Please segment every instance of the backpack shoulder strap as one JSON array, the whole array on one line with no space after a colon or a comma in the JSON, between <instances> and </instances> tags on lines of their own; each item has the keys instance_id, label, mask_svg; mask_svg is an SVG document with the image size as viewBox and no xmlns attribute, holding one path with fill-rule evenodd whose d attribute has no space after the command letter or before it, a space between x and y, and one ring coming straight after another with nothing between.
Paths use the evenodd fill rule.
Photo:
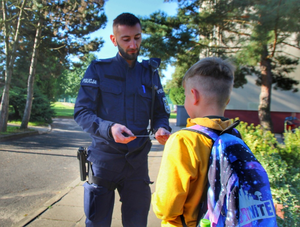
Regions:
<instances>
[{"instance_id":1,"label":"backpack shoulder strap","mask_svg":"<svg viewBox=\"0 0 300 227\"><path fill-rule=\"evenodd\" d=\"M187 130L196 132L205 136L214 141L221 135L225 133L228 133L238 137L241 138L241 136L238 130L235 128L240 122L241 121L237 120L235 122L222 131L215 130L204 126L199 125L195 125L181 129L183 130Z\"/></svg>"},{"instance_id":2,"label":"backpack shoulder strap","mask_svg":"<svg viewBox=\"0 0 300 227\"><path fill-rule=\"evenodd\" d=\"M225 134L223 133L227 133L232 134L232 131L237 129L234 128L239 125L240 121L238 120L236 120L236 121L221 132L220 135Z\"/></svg>"},{"instance_id":3,"label":"backpack shoulder strap","mask_svg":"<svg viewBox=\"0 0 300 227\"><path fill-rule=\"evenodd\" d=\"M217 131L207 127L199 125L195 125L181 129L184 130L193 131L203 135L210 139L214 141L218 138L220 132Z\"/></svg>"}]
</instances>

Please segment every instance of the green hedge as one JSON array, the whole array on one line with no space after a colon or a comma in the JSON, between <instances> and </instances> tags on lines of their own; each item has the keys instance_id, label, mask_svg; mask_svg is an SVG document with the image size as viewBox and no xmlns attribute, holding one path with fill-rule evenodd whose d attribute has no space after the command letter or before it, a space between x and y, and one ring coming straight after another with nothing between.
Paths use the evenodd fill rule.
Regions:
<instances>
[{"instance_id":1,"label":"green hedge","mask_svg":"<svg viewBox=\"0 0 300 227\"><path fill-rule=\"evenodd\" d=\"M256 157L267 171L270 182L274 203L283 205L284 220L277 216L278 226L299 226L300 220L300 210L299 206L300 190L300 170L299 166L300 160L300 128L296 129L295 133L289 132L283 134L283 139L284 143L279 143L275 137L275 135L268 131L264 132L260 126L249 125L242 121L238 127L237 127L242 135L244 141L250 148Z\"/></svg>"},{"instance_id":2,"label":"green hedge","mask_svg":"<svg viewBox=\"0 0 300 227\"><path fill-rule=\"evenodd\" d=\"M35 89L33 99L30 118L29 121L32 122L43 122L48 124L52 123L52 118L56 116L55 115L54 110L51 109L51 104L47 97L40 91L37 89ZM11 89L10 92L9 102L10 106L9 111L9 121L16 121L20 120L21 121L23 116L26 103L27 94L27 90L28 89L15 87L16 88Z\"/></svg>"}]
</instances>

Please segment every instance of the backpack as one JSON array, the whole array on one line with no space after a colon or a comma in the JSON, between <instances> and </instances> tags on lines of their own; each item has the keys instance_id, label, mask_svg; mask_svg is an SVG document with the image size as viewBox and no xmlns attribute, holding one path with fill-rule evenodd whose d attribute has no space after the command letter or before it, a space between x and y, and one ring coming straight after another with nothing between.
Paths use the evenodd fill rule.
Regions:
<instances>
[{"instance_id":1,"label":"backpack","mask_svg":"<svg viewBox=\"0 0 300 227\"><path fill-rule=\"evenodd\" d=\"M234 128L240 123L237 121L221 132L199 125L192 126L184 129L199 133L213 140L210 157L208 171L208 186L207 195L204 195L201 200L199 215L199 223L201 218L209 219L212 226L217 227L222 226L242 226L269 227L277 226L276 221L276 213L272 198L269 181L266 171L255 157L249 148L240 137L240 133Z\"/></svg>"}]
</instances>

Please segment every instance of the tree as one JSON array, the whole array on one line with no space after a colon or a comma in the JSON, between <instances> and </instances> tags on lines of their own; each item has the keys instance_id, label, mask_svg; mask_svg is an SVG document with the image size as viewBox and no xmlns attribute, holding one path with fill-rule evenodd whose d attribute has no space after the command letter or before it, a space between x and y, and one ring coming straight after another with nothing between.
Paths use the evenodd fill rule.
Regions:
<instances>
[{"instance_id":1,"label":"tree","mask_svg":"<svg viewBox=\"0 0 300 227\"><path fill-rule=\"evenodd\" d=\"M4 87L0 105L0 131L4 133L7 129L8 112L9 106L9 92L10 86L13 70L14 63L16 58L17 46L19 42L19 31L21 23L23 17L24 7L27 1L25 0L19 4L15 2L16 5L11 4L13 9L11 14L8 13L7 5L6 1L2 0L2 19L1 24L4 38L5 42L5 54L6 58L5 71L5 85ZM11 20L16 20L17 17L17 25L15 28L9 24Z\"/></svg>"},{"instance_id":2,"label":"tree","mask_svg":"<svg viewBox=\"0 0 300 227\"><path fill-rule=\"evenodd\" d=\"M80 82L83 77L85 72L91 61L96 59L96 56L93 54L86 54L85 56L81 57L79 62L73 63L77 66L71 69L67 69L63 71L61 76L56 80L55 80L56 94L56 98L64 97L65 96L76 97L78 93L80 86Z\"/></svg>"},{"instance_id":3,"label":"tree","mask_svg":"<svg viewBox=\"0 0 300 227\"><path fill-rule=\"evenodd\" d=\"M33 91L36 77L38 79L37 84L41 80L52 75L57 78L61 73L57 69L61 70L74 67L71 58L72 54L78 57L83 56L91 51L98 51L102 46L104 41L100 38L90 39L87 35L105 26L106 21L106 17L103 11L103 7L104 1L85 0L51 1L41 1L23 2L26 6L26 13L19 33L21 42L17 51L18 55L17 62L23 64L27 68L29 73L28 80L28 93L24 115L21 127L26 129L29 119L33 96ZM55 79L49 78L52 84L44 83L47 91L53 90ZM50 71L48 65L42 64L48 62L53 70L46 76L45 72ZM38 50L45 58L38 56ZM30 61L31 63L30 68L25 64ZM49 92L48 97L54 98ZM9 3L7 1L3 1L4 5ZM14 28L13 20L10 25ZM23 76L24 69L15 74L22 72ZM26 56L32 56L31 60ZM58 71L55 75L52 71ZM15 9L11 6L10 11ZM48 84L50 89L46 87ZM7 124L7 120L3 123Z\"/></svg>"},{"instance_id":4,"label":"tree","mask_svg":"<svg viewBox=\"0 0 300 227\"><path fill-rule=\"evenodd\" d=\"M98 29L101 27L104 18L106 22L106 17L100 14L101 8L101 4L95 4L95 1L70 1L57 5L57 3L47 4L33 5L33 9L36 10L35 17L39 19L34 44L29 77L28 78L28 92L26 106L22 121L21 128L27 128L29 120L32 103L33 91L33 86L35 73L38 43L40 42L42 29L41 24L44 20L43 16L46 15L47 22L51 24L55 23L58 28L64 28L61 33L64 33L64 39L71 35L72 39L77 38L82 38L86 35ZM80 55L87 53L89 51L97 50L102 43L97 42L98 39L87 42L86 38L83 46L69 39L71 48L67 49L66 53L69 54L76 53ZM56 14L57 12L61 14L58 17ZM66 22L64 24L60 21Z\"/></svg>"},{"instance_id":5,"label":"tree","mask_svg":"<svg viewBox=\"0 0 300 227\"><path fill-rule=\"evenodd\" d=\"M185 57L192 54L200 56L199 58L212 55L226 58L230 58L237 64L237 71L235 74L235 87L243 86L247 81L245 75L257 75L257 85L261 85L260 103L258 111L261 125L267 130L272 130L272 125L270 115L271 91L272 86L277 89L298 91L294 88L299 82L289 77L289 73L294 70L300 60L286 52L286 46L300 49L299 45L300 35L299 16L300 2L295 0L266 0L258 1L254 0L244 1L234 0L230 1L222 0L208 0L204 1L194 0L182 0L178 2L179 6L177 15L173 17L169 17L161 12L154 13L147 18L142 18L144 26L144 32L150 35L145 41L143 53L157 56L168 61L173 58L177 59L173 64L181 66L184 65ZM163 53L154 49L163 48ZM191 66L195 62L189 62L186 66Z\"/></svg>"},{"instance_id":6,"label":"tree","mask_svg":"<svg viewBox=\"0 0 300 227\"><path fill-rule=\"evenodd\" d=\"M27 89L27 94L26 105L25 107L21 125L20 129L25 129L27 128L31 113L32 104L33 100L34 83L35 77L35 73L37 61L38 53L38 48L41 36L42 28L43 18L40 17L37 25L36 34L34 41L33 49L30 67L29 70L28 82Z\"/></svg>"},{"instance_id":7,"label":"tree","mask_svg":"<svg viewBox=\"0 0 300 227\"><path fill-rule=\"evenodd\" d=\"M244 12L244 17L249 18L246 22L251 24L252 34L246 34L243 36L247 38L248 44L240 51L239 51L237 56L247 54L251 56L259 56L252 59L258 59L251 65L255 65L258 63L260 67L260 73L257 82L261 87L259 110L258 109L260 122L264 129L272 131L272 123L270 115L271 94L272 86L285 90L292 90L299 82L289 77L288 73L294 70L294 66L298 64L298 59L294 57L290 57L288 53L284 51L284 46L288 45L289 46L300 49L299 42L297 46L297 40L291 40L293 34L300 32L299 17L294 15L296 13L300 11L300 5L298 1L288 0L284 1L280 0L274 0L272 1L261 1L257 4L255 1L246 7L246 13ZM254 8L255 12L250 14L250 8L255 4ZM282 69L282 65L284 70L280 72L280 66Z\"/></svg>"},{"instance_id":8,"label":"tree","mask_svg":"<svg viewBox=\"0 0 300 227\"><path fill-rule=\"evenodd\" d=\"M194 53L195 52L188 52L190 53L186 53L183 55L178 55L177 57L177 61L175 64L175 70L172 76L172 80L168 81L164 89L165 89L166 93L168 93L170 98L174 104L179 105L183 105L185 99L184 90L182 86L182 81L183 77L188 69L190 68L191 64L191 63L196 62L199 60L199 55Z\"/></svg>"}]
</instances>

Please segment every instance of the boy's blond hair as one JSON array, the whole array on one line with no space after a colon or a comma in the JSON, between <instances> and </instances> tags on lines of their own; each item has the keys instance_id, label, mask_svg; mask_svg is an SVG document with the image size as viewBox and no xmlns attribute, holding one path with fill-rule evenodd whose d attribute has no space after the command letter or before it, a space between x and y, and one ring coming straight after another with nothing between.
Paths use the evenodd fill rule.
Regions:
<instances>
[{"instance_id":1,"label":"boy's blond hair","mask_svg":"<svg viewBox=\"0 0 300 227\"><path fill-rule=\"evenodd\" d=\"M221 107L225 108L228 102L233 85L234 81L234 73L235 67L228 61L215 57L208 57L200 60L196 63L188 70L183 78L182 84L185 88L187 86L201 89L203 95L209 100L216 102Z\"/></svg>"}]
</instances>

